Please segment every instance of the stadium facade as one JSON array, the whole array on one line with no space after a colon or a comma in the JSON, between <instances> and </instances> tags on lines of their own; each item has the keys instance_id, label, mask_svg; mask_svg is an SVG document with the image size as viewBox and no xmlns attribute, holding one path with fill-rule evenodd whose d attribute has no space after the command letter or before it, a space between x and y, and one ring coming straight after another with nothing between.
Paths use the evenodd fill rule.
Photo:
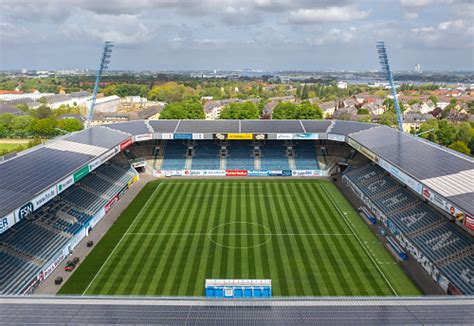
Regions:
<instances>
[{"instance_id":1,"label":"stadium facade","mask_svg":"<svg viewBox=\"0 0 474 326\"><path fill-rule=\"evenodd\" d=\"M0 163L0 218L1 259L7 263L1 278L7 281L1 285L0 294L31 293L73 250L139 178L139 169L159 177L167 176L192 177L326 177L347 167L342 174L342 181L365 203L368 217L380 221L388 227L396 240L393 245L395 251L405 251L417 260L447 294L474 294L474 241L470 235L474 234L474 159L385 126L345 121L265 121L231 120L227 121L159 120L155 121L137 121L100 126L57 138ZM362 154L363 162L359 165L347 164L357 153ZM313 158L318 156L325 157L323 165ZM333 150L337 159L327 160ZM340 152L338 144L344 147Z\"/></svg>"}]
</instances>

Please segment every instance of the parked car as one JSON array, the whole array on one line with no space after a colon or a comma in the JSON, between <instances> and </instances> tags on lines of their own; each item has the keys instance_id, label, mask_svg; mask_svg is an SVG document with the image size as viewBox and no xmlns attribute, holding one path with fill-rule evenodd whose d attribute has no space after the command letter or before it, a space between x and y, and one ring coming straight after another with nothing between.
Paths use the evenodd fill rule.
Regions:
<instances>
[{"instance_id":1,"label":"parked car","mask_svg":"<svg viewBox=\"0 0 474 326\"><path fill-rule=\"evenodd\" d=\"M65 267L65 271L70 272L74 270L75 266L76 265L69 265Z\"/></svg>"}]
</instances>

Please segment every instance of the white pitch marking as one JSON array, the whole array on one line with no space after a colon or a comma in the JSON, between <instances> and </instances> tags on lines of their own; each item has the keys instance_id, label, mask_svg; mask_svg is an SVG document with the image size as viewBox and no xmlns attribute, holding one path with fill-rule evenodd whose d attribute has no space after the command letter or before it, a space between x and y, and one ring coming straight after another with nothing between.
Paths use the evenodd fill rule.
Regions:
<instances>
[{"instance_id":1,"label":"white pitch marking","mask_svg":"<svg viewBox=\"0 0 474 326\"><path fill-rule=\"evenodd\" d=\"M144 210L146 206L147 208L149 204L151 199L154 198L155 194L158 189L163 183L160 183L155 189L154 191L145 204L141 209L134 220L129 226L128 228L114 248L100 268L97 272L94 277L89 284L82 294L83 297L87 291L93 283L100 273L109 260L113 255L115 251L119 246L122 241L128 233L128 232L139 218Z\"/></svg>"},{"instance_id":2,"label":"white pitch marking","mask_svg":"<svg viewBox=\"0 0 474 326\"><path fill-rule=\"evenodd\" d=\"M323 190L327 197L331 202L333 206L334 206L341 216L346 224L351 230L362 247L365 251L367 255L371 260L374 265L387 283L392 291L397 297L399 296L395 289L394 289L392 285L385 275L369 252L364 244L359 237L354 231L353 227L350 224L346 219L346 216L343 215L339 207L334 203L333 199L329 195L325 187L321 184L320 185L321 189Z\"/></svg>"}]
</instances>

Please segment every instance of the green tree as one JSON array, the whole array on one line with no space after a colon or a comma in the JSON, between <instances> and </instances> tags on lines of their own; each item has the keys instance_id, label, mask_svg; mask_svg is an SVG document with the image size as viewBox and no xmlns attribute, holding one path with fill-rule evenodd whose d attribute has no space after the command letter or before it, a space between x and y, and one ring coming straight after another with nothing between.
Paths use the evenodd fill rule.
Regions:
<instances>
[{"instance_id":1,"label":"green tree","mask_svg":"<svg viewBox=\"0 0 474 326\"><path fill-rule=\"evenodd\" d=\"M167 105L163 110L160 115L160 119L204 119L205 117L202 104L200 102L191 100L187 100L187 101L171 103Z\"/></svg>"},{"instance_id":2,"label":"green tree","mask_svg":"<svg viewBox=\"0 0 474 326\"><path fill-rule=\"evenodd\" d=\"M39 119L45 119L49 118L53 116L53 113L50 107L44 104L43 103L36 111L36 117Z\"/></svg>"},{"instance_id":3,"label":"green tree","mask_svg":"<svg viewBox=\"0 0 474 326\"><path fill-rule=\"evenodd\" d=\"M309 88L307 84L305 84L302 90L301 99L304 100L308 99L309 97Z\"/></svg>"},{"instance_id":4,"label":"green tree","mask_svg":"<svg viewBox=\"0 0 474 326\"><path fill-rule=\"evenodd\" d=\"M379 123L385 125L386 125L391 127L396 125L397 123L396 114L390 111L386 111L380 116Z\"/></svg>"},{"instance_id":5,"label":"green tree","mask_svg":"<svg viewBox=\"0 0 474 326\"><path fill-rule=\"evenodd\" d=\"M438 102L438 98L436 96L432 95L427 98L433 102L435 107L436 107Z\"/></svg>"},{"instance_id":6,"label":"green tree","mask_svg":"<svg viewBox=\"0 0 474 326\"><path fill-rule=\"evenodd\" d=\"M386 98L383 103L386 106L388 111L396 113L395 112L394 99ZM403 103L399 102L400 109L402 113L405 111L405 107L404 107Z\"/></svg>"},{"instance_id":7,"label":"green tree","mask_svg":"<svg viewBox=\"0 0 474 326\"><path fill-rule=\"evenodd\" d=\"M25 138L30 136L32 131L31 130L31 126L32 124L35 120L36 119L30 116L17 116L12 120L11 125L12 132L11 133L11 137Z\"/></svg>"},{"instance_id":8,"label":"green tree","mask_svg":"<svg viewBox=\"0 0 474 326\"><path fill-rule=\"evenodd\" d=\"M65 131L72 132L79 131L83 129L84 127L83 123L76 119L72 119L68 118L69 119L63 119L58 121L57 125L57 129L58 128Z\"/></svg>"},{"instance_id":9,"label":"green tree","mask_svg":"<svg viewBox=\"0 0 474 326\"><path fill-rule=\"evenodd\" d=\"M460 140L454 142L448 147L454 150L462 153L468 155L470 154L470 150L468 146L462 141L458 141Z\"/></svg>"},{"instance_id":10,"label":"green tree","mask_svg":"<svg viewBox=\"0 0 474 326\"><path fill-rule=\"evenodd\" d=\"M437 142L437 133L439 129L438 122L439 121L435 119L431 119L421 124L418 133L427 132L421 135L419 137L424 138L434 142ZM433 130L432 132L428 132L426 131Z\"/></svg>"},{"instance_id":11,"label":"green tree","mask_svg":"<svg viewBox=\"0 0 474 326\"><path fill-rule=\"evenodd\" d=\"M12 136L10 134L12 130L12 124L16 116L10 113L0 114L0 137L4 138Z\"/></svg>"},{"instance_id":12,"label":"green tree","mask_svg":"<svg viewBox=\"0 0 474 326\"><path fill-rule=\"evenodd\" d=\"M472 138L472 128L469 122L463 122L458 124L457 125L457 130L455 139L464 142L465 144L469 144Z\"/></svg>"},{"instance_id":13,"label":"green tree","mask_svg":"<svg viewBox=\"0 0 474 326\"><path fill-rule=\"evenodd\" d=\"M299 119L303 120L310 119L322 119L323 115L321 108L316 104L312 104L308 101L304 101L299 105L293 103L287 102L283 102L278 104L273 111L273 119Z\"/></svg>"},{"instance_id":14,"label":"green tree","mask_svg":"<svg viewBox=\"0 0 474 326\"><path fill-rule=\"evenodd\" d=\"M38 119L33 122L31 126L31 130L38 135L47 137L52 136L57 134L57 130L55 129L58 122L54 119L48 118L50 119Z\"/></svg>"},{"instance_id":15,"label":"green tree","mask_svg":"<svg viewBox=\"0 0 474 326\"><path fill-rule=\"evenodd\" d=\"M440 144L445 146L449 146L455 139L456 135L456 130L455 126L451 123L445 120L440 120L438 123L438 128L439 128L436 133L437 141Z\"/></svg>"},{"instance_id":16,"label":"green tree","mask_svg":"<svg viewBox=\"0 0 474 326\"><path fill-rule=\"evenodd\" d=\"M287 102L281 102L274 108L273 113L272 115L273 119L290 119L287 117L292 116L296 116L297 106L295 103Z\"/></svg>"},{"instance_id":17,"label":"green tree","mask_svg":"<svg viewBox=\"0 0 474 326\"><path fill-rule=\"evenodd\" d=\"M260 111L256 104L249 102L244 102L240 103L232 103L224 107L221 113L220 119L259 119L260 115Z\"/></svg>"}]
</instances>

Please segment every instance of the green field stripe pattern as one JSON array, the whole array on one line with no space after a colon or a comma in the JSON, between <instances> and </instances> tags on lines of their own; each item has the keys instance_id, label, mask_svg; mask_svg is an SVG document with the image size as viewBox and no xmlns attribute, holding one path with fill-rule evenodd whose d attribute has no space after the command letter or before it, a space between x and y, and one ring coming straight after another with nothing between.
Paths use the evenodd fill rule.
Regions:
<instances>
[{"instance_id":1,"label":"green field stripe pattern","mask_svg":"<svg viewBox=\"0 0 474 326\"><path fill-rule=\"evenodd\" d=\"M203 296L205 279L272 279L274 296L363 296L416 295L420 293L334 185L324 180L281 180L168 180L149 183L122 215L61 290L61 294L117 295Z\"/></svg>"}]
</instances>

